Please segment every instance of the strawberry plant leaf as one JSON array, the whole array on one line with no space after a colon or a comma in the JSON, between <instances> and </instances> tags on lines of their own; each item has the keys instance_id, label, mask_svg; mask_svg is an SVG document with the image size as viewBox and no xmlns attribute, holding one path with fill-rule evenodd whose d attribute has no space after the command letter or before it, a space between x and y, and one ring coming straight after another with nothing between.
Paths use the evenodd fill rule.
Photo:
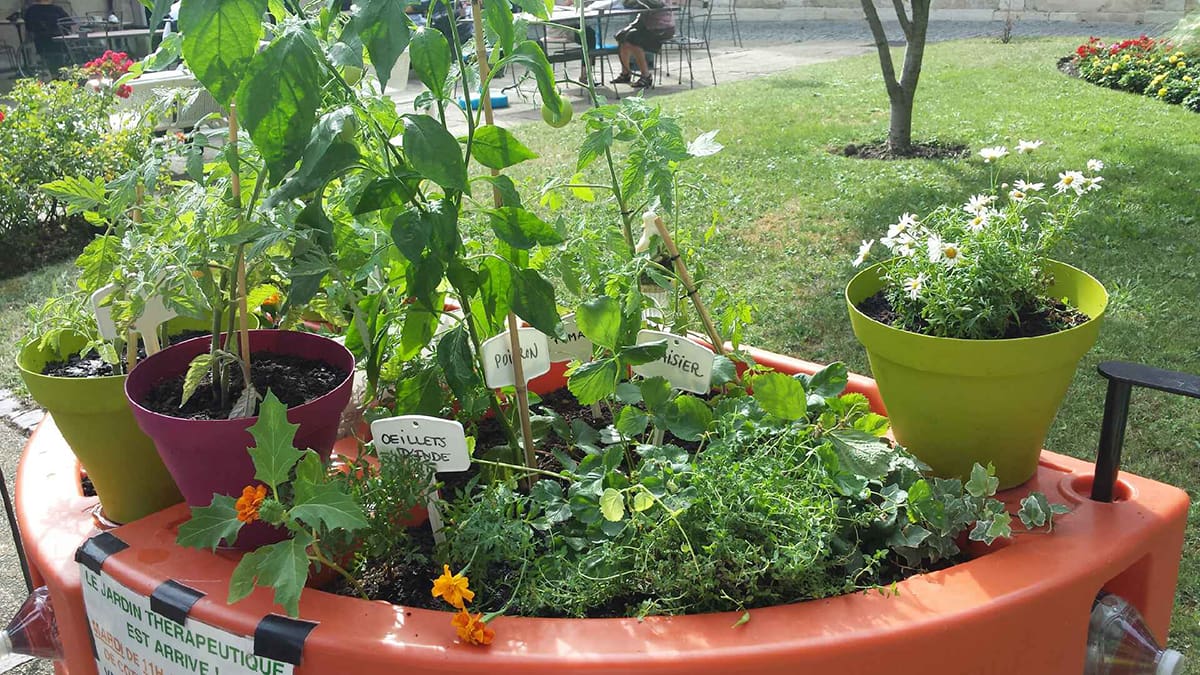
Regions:
<instances>
[{"instance_id":1,"label":"strawberry plant leaf","mask_svg":"<svg viewBox=\"0 0 1200 675\"><path fill-rule=\"evenodd\" d=\"M338 483L328 482L317 483L298 479L294 483L295 492L294 505L290 511L291 516L310 526L320 526L329 531L340 529L350 531L367 527L368 523L362 509L342 488Z\"/></svg>"},{"instance_id":2,"label":"strawberry plant leaf","mask_svg":"<svg viewBox=\"0 0 1200 675\"><path fill-rule=\"evenodd\" d=\"M601 296L580 304L577 308L575 316L578 328L592 342L611 351L616 351L621 332L622 317L621 312L621 303L614 298L607 296Z\"/></svg>"},{"instance_id":3,"label":"strawberry plant leaf","mask_svg":"<svg viewBox=\"0 0 1200 675\"><path fill-rule=\"evenodd\" d=\"M856 430L835 430L828 434L842 470L869 480L882 480L890 470L892 450L887 445L875 436Z\"/></svg>"},{"instance_id":4,"label":"strawberry plant leaf","mask_svg":"<svg viewBox=\"0 0 1200 675\"><path fill-rule=\"evenodd\" d=\"M712 420L712 411L705 402L695 396L681 395L675 399L667 409L664 419L667 430L680 439L687 441L698 441L703 436Z\"/></svg>"},{"instance_id":5,"label":"strawberry plant leaf","mask_svg":"<svg viewBox=\"0 0 1200 675\"><path fill-rule=\"evenodd\" d=\"M768 413L788 421L796 421L807 415L807 405L804 384L798 380L782 373L770 372L752 378L753 397Z\"/></svg>"},{"instance_id":6,"label":"strawberry plant leaf","mask_svg":"<svg viewBox=\"0 0 1200 675\"><path fill-rule=\"evenodd\" d=\"M212 504L204 507L192 507L191 518L180 526L176 542L182 546L214 550L224 540L230 543L234 541L243 524L237 517L236 501L231 497L226 495L214 494Z\"/></svg>"},{"instance_id":7,"label":"strawberry plant leaf","mask_svg":"<svg viewBox=\"0 0 1200 675\"><path fill-rule=\"evenodd\" d=\"M256 440L256 446L248 450L256 468L255 479L267 484L275 492L279 485L287 481L292 469L301 458L303 454L292 445L298 425L289 423L287 419L287 407L269 390L260 407L260 412L257 422L247 429Z\"/></svg>"},{"instance_id":8,"label":"strawberry plant leaf","mask_svg":"<svg viewBox=\"0 0 1200 675\"><path fill-rule=\"evenodd\" d=\"M582 364L568 372L568 389L582 405L591 405L612 394L615 390L618 373L617 361L613 358L606 358Z\"/></svg>"}]
</instances>

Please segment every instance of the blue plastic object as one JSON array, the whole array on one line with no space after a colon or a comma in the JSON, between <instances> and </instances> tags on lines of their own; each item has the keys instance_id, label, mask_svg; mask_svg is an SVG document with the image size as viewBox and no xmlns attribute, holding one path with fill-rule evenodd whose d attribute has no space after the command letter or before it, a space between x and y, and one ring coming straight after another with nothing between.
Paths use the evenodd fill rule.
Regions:
<instances>
[{"instance_id":1,"label":"blue plastic object","mask_svg":"<svg viewBox=\"0 0 1200 675\"><path fill-rule=\"evenodd\" d=\"M509 99L507 95L501 92L490 92L491 107L494 109L509 108ZM471 96L471 110L479 110L480 100L478 96ZM459 97L458 102L459 107L465 109L467 104L463 97Z\"/></svg>"}]
</instances>

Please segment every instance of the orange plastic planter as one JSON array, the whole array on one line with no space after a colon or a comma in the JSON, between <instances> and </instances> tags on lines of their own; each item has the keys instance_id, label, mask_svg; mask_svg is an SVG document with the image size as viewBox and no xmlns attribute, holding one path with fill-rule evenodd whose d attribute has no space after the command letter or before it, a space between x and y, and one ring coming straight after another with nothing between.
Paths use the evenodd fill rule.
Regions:
<instances>
[{"instance_id":1,"label":"orange plastic planter","mask_svg":"<svg viewBox=\"0 0 1200 675\"><path fill-rule=\"evenodd\" d=\"M1121 473L1117 502L1103 505L1086 499L1092 468L1088 463L1045 452L1033 481L1001 496L1012 505L1030 489L1073 507L1051 534L1029 533L992 547L967 563L900 581L895 595L873 592L750 611L751 621L734 628L738 613L661 618L588 620L504 618L495 619L496 642L486 649L458 643L446 613L336 596L309 589L299 605L303 619L319 623L304 643L297 674L452 674L651 673L660 674L809 673L922 675L1000 673L1059 675L1082 672L1090 602L1102 587L1121 594L1139 608L1160 641L1165 639L1172 605L1188 503L1187 495L1174 487ZM51 421L46 421L29 442L18 473L17 506L32 565L51 590L67 655L59 671L79 675L95 673L75 551L95 530L89 513L95 499L80 496L76 462ZM206 594L192 608L187 618L242 635L252 635L263 616L276 610L264 588L233 607L224 602L237 557L178 547L174 543L177 526L187 518L187 508L179 505L111 531L129 546L103 560L104 573L144 596L171 579ZM815 372L817 365L757 351L756 360L787 372ZM879 401L872 380L855 376L848 387Z\"/></svg>"}]
</instances>

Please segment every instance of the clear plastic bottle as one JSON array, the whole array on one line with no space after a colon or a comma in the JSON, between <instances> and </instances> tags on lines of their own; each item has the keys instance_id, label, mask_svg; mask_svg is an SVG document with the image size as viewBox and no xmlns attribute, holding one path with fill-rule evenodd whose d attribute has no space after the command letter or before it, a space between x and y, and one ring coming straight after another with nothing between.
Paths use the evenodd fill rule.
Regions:
<instances>
[{"instance_id":1,"label":"clear plastic bottle","mask_svg":"<svg viewBox=\"0 0 1200 675\"><path fill-rule=\"evenodd\" d=\"M1164 649L1159 646L1137 609L1120 597L1106 592L1101 592L1094 602L1089 624L1086 661L1084 675L1181 675L1184 671L1184 659L1180 652L1170 649Z\"/></svg>"},{"instance_id":2,"label":"clear plastic bottle","mask_svg":"<svg viewBox=\"0 0 1200 675\"><path fill-rule=\"evenodd\" d=\"M52 605L47 588L43 586L36 589L30 594L9 624L6 630L0 632L0 660L12 654L18 654L49 659L62 659L62 647Z\"/></svg>"}]
</instances>

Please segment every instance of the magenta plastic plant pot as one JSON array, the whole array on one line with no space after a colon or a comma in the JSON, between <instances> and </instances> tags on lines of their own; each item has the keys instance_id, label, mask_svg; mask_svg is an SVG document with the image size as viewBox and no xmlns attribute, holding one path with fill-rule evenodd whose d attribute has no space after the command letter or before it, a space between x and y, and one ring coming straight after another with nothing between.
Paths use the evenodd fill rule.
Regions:
<instances>
[{"instance_id":1,"label":"magenta plastic plant pot","mask_svg":"<svg viewBox=\"0 0 1200 675\"><path fill-rule=\"evenodd\" d=\"M208 506L216 493L238 498L244 487L255 483L253 464L247 450L255 442L248 429L257 422L257 417L228 420L193 420L174 417L151 411L142 404L153 387L164 380L184 374L192 360L210 348L210 338L206 336L179 343L145 359L129 374L125 386L125 393L138 425L152 440L165 466L175 480L188 505L193 507ZM328 460L337 435L341 415L351 396L355 363L353 355L338 342L315 334L280 330L251 330L249 337L251 354L267 352L321 361L346 371L349 376L331 392L287 411L288 422L299 424L294 443L298 449L314 449L324 460ZM242 528L234 548L246 549L283 539L285 531L254 522Z\"/></svg>"}]
</instances>

